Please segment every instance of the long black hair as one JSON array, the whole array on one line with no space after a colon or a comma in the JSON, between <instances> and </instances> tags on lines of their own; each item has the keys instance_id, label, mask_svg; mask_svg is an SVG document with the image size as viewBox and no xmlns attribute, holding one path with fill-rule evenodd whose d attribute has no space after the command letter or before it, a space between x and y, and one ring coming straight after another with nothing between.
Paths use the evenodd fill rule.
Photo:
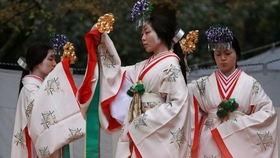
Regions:
<instances>
[{"instance_id":1,"label":"long black hair","mask_svg":"<svg viewBox=\"0 0 280 158\"><path fill-rule=\"evenodd\" d=\"M22 80L26 75L30 74L30 71L33 71L34 67L35 67L39 64L45 59L47 55L49 50L52 49L51 46L48 45L43 43L38 42L36 43L35 43L28 48L25 55L26 65L27 63L27 69L23 69L20 81L19 92L19 94L23 86Z\"/></svg>"},{"instance_id":2,"label":"long black hair","mask_svg":"<svg viewBox=\"0 0 280 158\"><path fill-rule=\"evenodd\" d=\"M175 30L176 32L175 26L168 18L162 15L154 15L147 19L147 20L151 25L151 26L156 33L159 38L167 45L169 50L173 47L173 50L176 55L180 58L180 62L179 62L184 79L186 84L187 84L186 71L186 66L183 53L180 45L178 41L176 44L172 45L173 39L175 35Z\"/></svg>"}]
</instances>

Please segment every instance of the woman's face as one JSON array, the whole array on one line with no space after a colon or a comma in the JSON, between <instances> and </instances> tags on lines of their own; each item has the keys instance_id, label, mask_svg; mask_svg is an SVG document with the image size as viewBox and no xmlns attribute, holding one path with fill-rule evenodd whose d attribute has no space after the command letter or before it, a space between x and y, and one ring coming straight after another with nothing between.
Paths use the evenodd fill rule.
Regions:
<instances>
[{"instance_id":1,"label":"woman's face","mask_svg":"<svg viewBox=\"0 0 280 158\"><path fill-rule=\"evenodd\" d=\"M156 33L151 26L150 23L145 23L142 28L142 43L144 47L147 52L154 52L155 54L162 44L162 42L158 37Z\"/></svg>"},{"instance_id":2,"label":"woman's face","mask_svg":"<svg viewBox=\"0 0 280 158\"><path fill-rule=\"evenodd\" d=\"M228 76L235 70L236 66L236 62L238 57L237 56L235 50L231 48L232 49L226 50L214 51L214 58L216 62L216 63L220 70L224 75Z\"/></svg>"},{"instance_id":3,"label":"woman's face","mask_svg":"<svg viewBox=\"0 0 280 158\"><path fill-rule=\"evenodd\" d=\"M53 50L48 50L48 53L46 57L37 67L41 75L40 77L44 78L46 76L53 70L56 65L55 56L53 52Z\"/></svg>"}]
</instances>

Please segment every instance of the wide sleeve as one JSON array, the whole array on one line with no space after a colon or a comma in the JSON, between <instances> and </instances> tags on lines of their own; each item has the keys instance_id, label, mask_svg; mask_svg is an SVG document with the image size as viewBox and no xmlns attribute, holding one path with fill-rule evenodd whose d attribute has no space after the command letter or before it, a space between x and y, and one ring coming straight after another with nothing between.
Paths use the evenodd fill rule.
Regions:
<instances>
[{"instance_id":1,"label":"wide sleeve","mask_svg":"<svg viewBox=\"0 0 280 158\"><path fill-rule=\"evenodd\" d=\"M113 103L114 105L118 106L118 104L114 104L113 102L117 97L121 89L126 89L121 87L123 86L127 87L130 83L128 78L126 81L126 73L125 68L121 66L121 61L114 45L108 34L104 33L101 36L101 41L98 47L98 51L100 63L100 88L101 86L100 98L99 115L101 127L106 131L109 132L120 129L121 125L120 121L113 117L111 112L112 106L109 106ZM124 93L124 90L121 90L122 94ZM123 84L125 80L127 84Z\"/></svg>"},{"instance_id":2,"label":"wide sleeve","mask_svg":"<svg viewBox=\"0 0 280 158\"><path fill-rule=\"evenodd\" d=\"M190 107L190 114L193 119L193 121L191 121L191 136L193 144L192 143L191 155L194 157L198 157L197 152L198 152L199 142L200 132L201 126L202 116L199 109L199 100L201 103L201 97L200 93L197 82L199 81L195 80L188 84L189 95Z\"/></svg>"},{"instance_id":3,"label":"wide sleeve","mask_svg":"<svg viewBox=\"0 0 280 158\"><path fill-rule=\"evenodd\" d=\"M98 60L97 56L96 51L100 36L101 36L100 32L96 29L89 31L85 36L85 39L86 45L88 52L88 57L87 66L84 78L77 92L76 96L81 108L81 111L84 117L85 117L89 104L90 104L96 88L98 80Z\"/></svg>"},{"instance_id":4,"label":"wide sleeve","mask_svg":"<svg viewBox=\"0 0 280 158\"><path fill-rule=\"evenodd\" d=\"M195 136L199 136L198 133L201 127L201 122L199 121L202 121L203 114L205 114L200 107L200 106L204 105L206 101L204 100L205 90L206 81L208 78L208 76L204 76L206 77L202 77L196 80L191 81L188 85L189 99L189 100L191 104L190 109L192 117L194 118L192 124L192 130L195 134L196 133ZM195 131L196 129L196 132Z\"/></svg>"},{"instance_id":5,"label":"wide sleeve","mask_svg":"<svg viewBox=\"0 0 280 158\"><path fill-rule=\"evenodd\" d=\"M275 110L272 102L266 94L259 83L254 79L250 77L248 80L247 85L249 85L248 89L251 89L247 92L251 94L250 103L251 111L251 115L246 115L239 117L234 120L230 120L223 123L216 128L212 132L213 137L221 149L225 149L224 155L231 153L233 157L240 157L242 152L245 152L252 156L269 157L278 157L277 145L278 147L277 128L277 118ZM235 141L238 139L239 141Z\"/></svg>"},{"instance_id":6,"label":"wide sleeve","mask_svg":"<svg viewBox=\"0 0 280 158\"><path fill-rule=\"evenodd\" d=\"M42 157L46 157L48 156L62 147L67 144L81 138L85 135L85 127L86 123L80 111L80 108L75 96L77 90L71 73L69 69L69 62L65 58L62 62L58 63L54 69L47 76L36 94L36 97L34 101L32 112L30 119L30 137L31 137L37 152Z\"/></svg>"},{"instance_id":7,"label":"wide sleeve","mask_svg":"<svg viewBox=\"0 0 280 158\"><path fill-rule=\"evenodd\" d=\"M32 143L31 139L29 135L28 130L29 115L31 112L32 106L32 102L30 102L30 98L32 97L34 93L33 92L26 89L26 87L23 87L20 94L17 104L16 114L15 117L14 129L12 143L11 154L11 158L22 157L20 156L27 157L29 156L27 155L33 155L33 153L31 152L35 152L35 156L36 155L36 151L32 151Z\"/></svg>"},{"instance_id":8,"label":"wide sleeve","mask_svg":"<svg viewBox=\"0 0 280 158\"><path fill-rule=\"evenodd\" d=\"M202 123L204 119L205 114L200 107L200 106L204 105L206 101L204 100L205 90L206 81L208 80L208 76L204 76L196 80L191 81L188 85L189 96L190 106L190 112L191 118L193 118L191 122L191 132L192 142L193 142L191 151L192 153L192 157L198 157L197 153L199 148L200 132L202 127Z\"/></svg>"},{"instance_id":9,"label":"wide sleeve","mask_svg":"<svg viewBox=\"0 0 280 158\"><path fill-rule=\"evenodd\" d=\"M198 137L199 136L198 132L200 131L202 120L203 122L203 116L205 116L207 114L199 107L207 105L207 101L204 96L205 96L206 86L206 81L210 80L209 79L209 76L205 76L195 80L191 81L188 85L189 95L190 96L189 99L191 103L191 112L193 119L194 117L194 122L192 122L192 131L193 129L195 134L194 137Z\"/></svg>"}]
</instances>

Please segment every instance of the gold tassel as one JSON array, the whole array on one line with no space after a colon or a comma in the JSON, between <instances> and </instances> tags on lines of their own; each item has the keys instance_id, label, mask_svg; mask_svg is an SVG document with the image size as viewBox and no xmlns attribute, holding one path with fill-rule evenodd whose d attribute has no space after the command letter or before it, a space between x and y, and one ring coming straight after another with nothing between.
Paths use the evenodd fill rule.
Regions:
<instances>
[{"instance_id":1,"label":"gold tassel","mask_svg":"<svg viewBox=\"0 0 280 158\"><path fill-rule=\"evenodd\" d=\"M137 93L135 93L132 100L130 105L129 116L130 116L129 119L129 123L130 123L137 117L141 115L141 98L139 94Z\"/></svg>"},{"instance_id":2,"label":"gold tassel","mask_svg":"<svg viewBox=\"0 0 280 158\"><path fill-rule=\"evenodd\" d=\"M130 105L129 116L129 122L130 124L133 120L134 119L133 116L134 107L135 95L134 95Z\"/></svg>"}]
</instances>

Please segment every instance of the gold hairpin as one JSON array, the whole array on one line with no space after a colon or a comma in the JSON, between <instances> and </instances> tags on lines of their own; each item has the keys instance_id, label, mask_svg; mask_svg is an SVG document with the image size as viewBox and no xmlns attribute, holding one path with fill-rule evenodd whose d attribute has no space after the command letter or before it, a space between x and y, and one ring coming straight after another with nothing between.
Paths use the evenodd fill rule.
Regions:
<instances>
[{"instance_id":1,"label":"gold hairpin","mask_svg":"<svg viewBox=\"0 0 280 158\"><path fill-rule=\"evenodd\" d=\"M70 58L70 62L71 60L70 64L74 64L77 58L75 54L75 49L72 43L68 42L63 46L63 50L64 50L62 57L61 55L61 61L66 58Z\"/></svg>"},{"instance_id":2,"label":"gold hairpin","mask_svg":"<svg viewBox=\"0 0 280 158\"><path fill-rule=\"evenodd\" d=\"M193 52L196 48L195 44L198 42L198 37L199 31L197 30L191 30L193 31L189 31L189 32L185 38L184 38L180 41L180 45L182 49L184 55L187 55L193 53Z\"/></svg>"}]
</instances>

